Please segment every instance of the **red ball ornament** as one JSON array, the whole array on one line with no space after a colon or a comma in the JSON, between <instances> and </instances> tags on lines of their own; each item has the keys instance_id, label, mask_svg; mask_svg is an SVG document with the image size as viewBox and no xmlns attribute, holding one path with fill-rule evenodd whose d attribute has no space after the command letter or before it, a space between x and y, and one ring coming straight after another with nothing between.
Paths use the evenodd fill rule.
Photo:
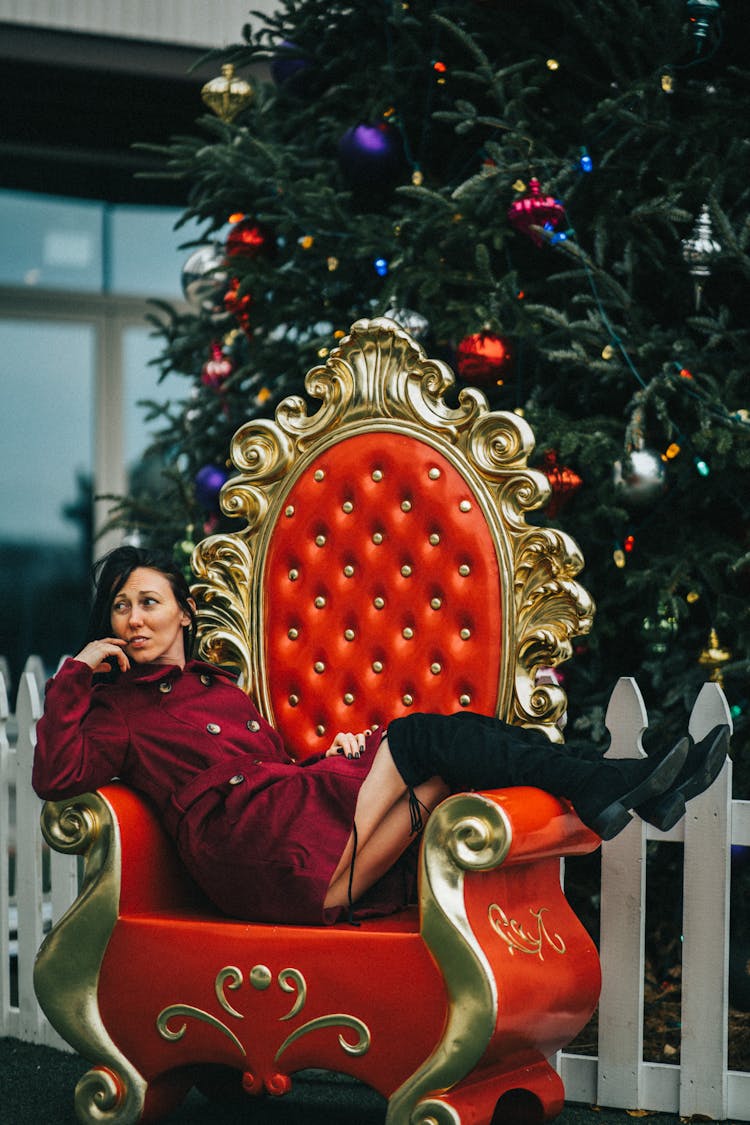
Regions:
<instances>
[{"instance_id":1,"label":"red ball ornament","mask_svg":"<svg viewBox=\"0 0 750 1125\"><path fill-rule=\"evenodd\" d=\"M274 243L267 230L252 219L246 218L236 223L230 230L226 240L225 249L227 258L240 257L248 259L252 259L264 254L268 254L273 248Z\"/></svg>"},{"instance_id":2,"label":"red ball ornament","mask_svg":"<svg viewBox=\"0 0 750 1125\"><path fill-rule=\"evenodd\" d=\"M219 344L214 342L211 347L213 357L203 364L201 371L201 380L203 384L218 391L234 370L234 364L230 357L224 354Z\"/></svg>"},{"instance_id":3,"label":"red ball ornament","mask_svg":"<svg viewBox=\"0 0 750 1125\"><path fill-rule=\"evenodd\" d=\"M237 320L241 328L250 339L252 335L249 309L253 301L252 294L246 293L239 295L240 279L235 277L231 279L229 287L224 296L224 306Z\"/></svg>"},{"instance_id":4,"label":"red ball ornament","mask_svg":"<svg viewBox=\"0 0 750 1125\"><path fill-rule=\"evenodd\" d=\"M510 348L507 340L493 333L483 332L465 337L459 344L456 351L456 363L457 371L461 379L468 383L476 385L485 385L502 382L501 376L511 360Z\"/></svg>"},{"instance_id":5,"label":"red ball ornament","mask_svg":"<svg viewBox=\"0 0 750 1125\"><path fill-rule=\"evenodd\" d=\"M566 466L559 466L558 457L556 450L547 450L543 457L542 471L549 481L552 491L552 495L546 507L546 514L553 519L580 488L583 483L582 478L573 470Z\"/></svg>"},{"instance_id":6,"label":"red ball ornament","mask_svg":"<svg viewBox=\"0 0 750 1125\"><path fill-rule=\"evenodd\" d=\"M563 204L550 195L542 195L540 184L536 178L531 178L529 185L529 190L521 197L513 202L508 211L508 219L512 226L529 236L537 246L542 246L544 239L536 228L556 229L564 218L565 212Z\"/></svg>"}]
</instances>

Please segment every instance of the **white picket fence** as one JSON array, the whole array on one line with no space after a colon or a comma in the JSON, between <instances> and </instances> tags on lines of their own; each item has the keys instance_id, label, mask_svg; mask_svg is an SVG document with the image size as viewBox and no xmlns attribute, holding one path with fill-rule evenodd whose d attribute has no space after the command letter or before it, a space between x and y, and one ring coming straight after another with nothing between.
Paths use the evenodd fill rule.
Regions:
<instances>
[{"instance_id":1,"label":"white picket fence","mask_svg":"<svg viewBox=\"0 0 750 1125\"><path fill-rule=\"evenodd\" d=\"M750 846L750 802L731 799L731 765L729 761L710 791L690 803L685 820L665 834L635 820L622 834L603 847L600 929L600 948L603 982L599 1012L598 1054L595 1058L564 1052L555 1060L564 1081L568 1101L681 1114L735 1123L750 1121L750 1073L727 1070L730 853L732 844ZM38 1008L32 986L33 961L45 929L66 910L78 891L78 859L53 853L49 857L49 887L43 890L43 847L38 825L41 803L30 788L35 724L41 710L44 675L40 660L31 657L22 676L14 714L9 714L5 683L0 669L0 919L9 920L0 927L0 1035L65 1048ZM682 1025L680 1065L643 1062L644 951L646 884L646 841L667 841L683 845L684 881L682 932ZM636 682L623 678L614 691L606 717L614 756L634 756L640 753L640 739L648 720ZM716 684L704 685L690 717L689 731L698 738L719 722L731 722L725 698ZM16 868L12 895L10 889L11 856Z\"/></svg>"}]
</instances>

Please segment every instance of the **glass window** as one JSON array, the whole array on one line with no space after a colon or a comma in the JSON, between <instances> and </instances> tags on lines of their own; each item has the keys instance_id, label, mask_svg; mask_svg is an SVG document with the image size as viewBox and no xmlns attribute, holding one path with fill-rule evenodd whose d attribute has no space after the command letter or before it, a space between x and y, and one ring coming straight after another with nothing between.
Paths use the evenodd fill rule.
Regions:
<instances>
[{"instance_id":1,"label":"glass window","mask_svg":"<svg viewBox=\"0 0 750 1125\"><path fill-rule=\"evenodd\" d=\"M164 427L164 418L156 419L149 423L142 402L151 401L159 404L176 402L185 399L189 393L191 381L174 373L168 374L162 381L158 382L159 369L149 363L161 351L162 341L152 336L149 327L130 326L125 329L123 336L124 404L124 439L125 463L128 474L137 466L154 432Z\"/></svg>"},{"instance_id":2,"label":"glass window","mask_svg":"<svg viewBox=\"0 0 750 1125\"><path fill-rule=\"evenodd\" d=\"M72 200L7 191L0 193L0 244L4 248L0 260L0 283L27 287L56 288L100 292L103 284L103 263L102 228L104 208L100 202Z\"/></svg>"},{"instance_id":3,"label":"glass window","mask_svg":"<svg viewBox=\"0 0 750 1125\"><path fill-rule=\"evenodd\" d=\"M175 231L174 227L181 214L180 210L161 207L129 206L119 205L108 210L108 274L105 285L109 292L120 294L145 294L173 299L181 296L181 270L190 253L188 249L179 250L180 246L199 237L198 224L188 223Z\"/></svg>"},{"instance_id":4,"label":"glass window","mask_svg":"<svg viewBox=\"0 0 750 1125\"><path fill-rule=\"evenodd\" d=\"M24 319L0 321L0 416L3 420L0 486L0 652L9 659L14 682L27 655L37 652L52 670L63 653L80 640L86 614L92 534L93 386L95 363L95 327L91 324Z\"/></svg>"}]
</instances>

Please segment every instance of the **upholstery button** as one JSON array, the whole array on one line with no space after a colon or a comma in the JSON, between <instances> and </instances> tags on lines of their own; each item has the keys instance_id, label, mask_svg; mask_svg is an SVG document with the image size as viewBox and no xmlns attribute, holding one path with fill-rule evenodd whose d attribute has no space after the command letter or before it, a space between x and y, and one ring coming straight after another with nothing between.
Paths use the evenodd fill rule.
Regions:
<instances>
[{"instance_id":1,"label":"upholstery button","mask_svg":"<svg viewBox=\"0 0 750 1125\"><path fill-rule=\"evenodd\" d=\"M462 564L459 568L458 574L463 577L470 575L470 566L466 564Z\"/></svg>"},{"instance_id":2,"label":"upholstery button","mask_svg":"<svg viewBox=\"0 0 750 1125\"><path fill-rule=\"evenodd\" d=\"M321 661L316 661L314 664L314 671L319 674L323 673L325 669L325 664Z\"/></svg>"},{"instance_id":3,"label":"upholstery button","mask_svg":"<svg viewBox=\"0 0 750 1125\"><path fill-rule=\"evenodd\" d=\"M296 640L299 635L299 630L295 627L291 627L288 631L287 635L289 639Z\"/></svg>"},{"instance_id":4,"label":"upholstery button","mask_svg":"<svg viewBox=\"0 0 750 1125\"><path fill-rule=\"evenodd\" d=\"M411 706L414 701L412 694L406 693L402 698L403 704L407 706Z\"/></svg>"},{"instance_id":5,"label":"upholstery button","mask_svg":"<svg viewBox=\"0 0 750 1125\"><path fill-rule=\"evenodd\" d=\"M288 505L285 510L285 517L289 518L294 515L295 510L293 505Z\"/></svg>"},{"instance_id":6,"label":"upholstery button","mask_svg":"<svg viewBox=\"0 0 750 1125\"><path fill-rule=\"evenodd\" d=\"M436 480L440 478L441 474L440 469L436 467L431 467L428 473L429 480Z\"/></svg>"},{"instance_id":7,"label":"upholstery button","mask_svg":"<svg viewBox=\"0 0 750 1125\"><path fill-rule=\"evenodd\" d=\"M375 660L372 665L372 669L377 675L383 671L383 664L380 660Z\"/></svg>"},{"instance_id":8,"label":"upholstery button","mask_svg":"<svg viewBox=\"0 0 750 1125\"><path fill-rule=\"evenodd\" d=\"M352 512L354 507L353 503L350 501L345 501L342 505L342 510L348 514Z\"/></svg>"},{"instance_id":9,"label":"upholstery button","mask_svg":"<svg viewBox=\"0 0 750 1125\"><path fill-rule=\"evenodd\" d=\"M459 503L459 508L461 512L466 513L470 511L472 507L471 502L467 500L464 500Z\"/></svg>"},{"instance_id":10,"label":"upholstery button","mask_svg":"<svg viewBox=\"0 0 750 1125\"><path fill-rule=\"evenodd\" d=\"M200 675L200 682L205 686L209 686L211 682L211 676L205 673Z\"/></svg>"},{"instance_id":11,"label":"upholstery button","mask_svg":"<svg viewBox=\"0 0 750 1125\"><path fill-rule=\"evenodd\" d=\"M349 564L343 568L343 573L345 577L352 577L354 574L354 567Z\"/></svg>"},{"instance_id":12,"label":"upholstery button","mask_svg":"<svg viewBox=\"0 0 750 1125\"><path fill-rule=\"evenodd\" d=\"M432 609L436 610L440 609L442 605L442 601L439 597L431 598L430 605Z\"/></svg>"},{"instance_id":13,"label":"upholstery button","mask_svg":"<svg viewBox=\"0 0 750 1125\"><path fill-rule=\"evenodd\" d=\"M471 636L471 630L467 628L462 628L460 631L460 638L463 640L468 640Z\"/></svg>"},{"instance_id":14,"label":"upholstery button","mask_svg":"<svg viewBox=\"0 0 750 1125\"><path fill-rule=\"evenodd\" d=\"M344 636L347 641L353 641L355 637L355 632L352 628L347 628L344 633Z\"/></svg>"},{"instance_id":15,"label":"upholstery button","mask_svg":"<svg viewBox=\"0 0 750 1125\"><path fill-rule=\"evenodd\" d=\"M430 665L430 671L433 675L437 675L441 673L442 668L439 662L435 662Z\"/></svg>"},{"instance_id":16,"label":"upholstery button","mask_svg":"<svg viewBox=\"0 0 750 1125\"><path fill-rule=\"evenodd\" d=\"M434 546L440 544L440 536L436 533L432 533L429 537L429 543Z\"/></svg>"},{"instance_id":17,"label":"upholstery button","mask_svg":"<svg viewBox=\"0 0 750 1125\"><path fill-rule=\"evenodd\" d=\"M316 608L321 608L325 607L326 603L325 597L321 596L317 596L314 600L314 604Z\"/></svg>"},{"instance_id":18,"label":"upholstery button","mask_svg":"<svg viewBox=\"0 0 750 1125\"><path fill-rule=\"evenodd\" d=\"M296 707L299 703L299 698L296 694L291 694L288 699L289 705L292 707Z\"/></svg>"},{"instance_id":19,"label":"upholstery button","mask_svg":"<svg viewBox=\"0 0 750 1125\"><path fill-rule=\"evenodd\" d=\"M404 500L401 504L401 508L404 512L408 512L412 510L412 503L408 500Z\"/></svg>"},{"instance_id":20,"label":"upholstery button","mask_svg":"<svg viewBox=\"0 0 750 1125\"><path fill-rule=\"evenodd\" d=\"M383 541L383 534L380 532L375 532L372 537L372 542L376 545L380 545Z\"/></svg>"},{"instance_id":21,"label":"upholstery button","mask_svg":"<svg viewBox=\"0 0 750 1125\"><path fill-rule=\"evenodd\" d=\"M374 599L373 604L376 609L381 610L385 605L385 600L379 596Z\"/></svg>"},{"instance_id":22,"label":"upholstery button","mask_svg":"<svg viewBox=\"0 0 750 1125\"><path fill-rule=\"evenodd\" d=\"M167 694L172 691L172 683L168 681L162 681L159 685L159 689L161 693Z\"/></svg>"},{"instance_id":23,"label":"upholstery button","mask_svg":"<svg viewBox=\"0 0 750 1125\"><path fill-rule=\"evenodd\" d=\"M410 577L412 573L412 568L409 564L404 564L401 568L401 575L404 577Z\"/></svg>"},{"instance_id":24,"label":"upholstery button","mask_svg":"<svg viewBox=\"0 0 750 1125\"><path fill-rule=\"evenodd\" d=\"M317 469L314 474L314 480L318 482L322 481L325 476L325 472L321 469Z\"/></svg>"},{"instance_id":25,"label":"upholstery button","mask_svg":"<svg viewBox=\"0 0 750 1125\"><path fill-rule=\"evenodd\" d=\"M318 724L315 729L318 736L322 736L325 732L326 728L323 724Z\"/></svg>"},{"instance_id":26,"label":"upholstery button","mask_svg":"<svg viewBox=\"0 0 750 1125\"><path fill-rule=\"evenodd\" d=\"M220 725L212 722L211 722L207 724L206 729L209 733L214 734L218 734L222 731Z\"/></svg>"},{"instance_id":27,"label":"upholstery button","mask_svg":"<svg viewBox=\"0 0 750 1125\"><path fill-rule=\"evenodd\" d=\"M229 784L234 786L242 783L245 779L243 774L238 773L229 778Z\"/></svg>"},{"instance_id":28,"label":"upholstery button","mask_svg":"<svg viewBox=\"0 0 750 1125\"><path fill-rule=\"evenodd\" d=\"M412 639L414 635L414 629L408 626L402 630L402 634L405 639Z\"/></svg>"},{"instance_id":29,"label":"upholstery button","mask_svg":"<svg viewBox=\"0 0 750 1125\"><path fill-rule=\"evenodd\" d=\"M379 469L375 469L372 473L372 480L379 483L383 478L383 472Z\"/></svg>"},{"instance_id":30,"label":"upholstery button","mask_svg":"<svg viewBox=\"0 0 750 1125\"><path fill-rule=\"evenodd\" d=\"M290 581L296 581L299 577L299 571L296 569L291 569L288 573L288 577Z\"/></svg>"},{"instance_id":31,"label":"upholstery button","mask_svg":"<svg viewBox=\"0 0 750 1125\"><path fill-rule=\"evenodd\" d=\"M323 547L326 543L326 535L320 534L315 537L315 542L318 547Z\"/></svg>"},{"instance_id":32,"label":"upholstery button","mask_svg":"<svg viewBox=\"0 0 750 1125\"><path fill-rule=\"evenodd\" d=\"M460 706L468 707L471 702L471 697L467 694L462 694L459 699Z\"/></svg>"},{"instance_id":33,"label":"upholstery button","mask_svg":"<svg viewBox=\"0 0 750 1125\"><path fill-rule=\"evenodd\" d=\"M354 701L354 695L350 692L348 692L344 695L343 700L346 705L351 705Z\"/></svg>"},{"instance_id":34,"label":"upholstery button","mask_svg":"<svg viewBox=\"0 0 750 1125\"><path fill-rule=\"evenodd\" d=\"M246 725L248 730L252 732L256 732L260 730L260 723L256 720L248 720Z\"/></svg>"}]
</instances>

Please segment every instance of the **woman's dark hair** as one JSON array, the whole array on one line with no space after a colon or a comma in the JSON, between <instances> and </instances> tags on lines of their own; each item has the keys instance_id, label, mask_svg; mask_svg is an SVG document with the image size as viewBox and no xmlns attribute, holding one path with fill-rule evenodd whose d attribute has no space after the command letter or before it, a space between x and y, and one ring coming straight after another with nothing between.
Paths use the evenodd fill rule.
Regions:
<instances>
[{"instance_id":1,"label":"woman's dark hair","mask_svg":"<svg viewBox=\"0 0 750 1125\"><path fill-rule=\"evenodd\" d=\"M177 564L168 553L153 549L126 545L116 548L95 563L93 573L95 592L86 632L85 643L112 634L111 611L115 595L120 591L132 573L139 568L148 568L160 572L169 582L178 605L190 617L190 624L183 629L186 659L191 656L196 634L196 613L190 602L190 591L186 578Z\"/></svg>"}]
</instances>

